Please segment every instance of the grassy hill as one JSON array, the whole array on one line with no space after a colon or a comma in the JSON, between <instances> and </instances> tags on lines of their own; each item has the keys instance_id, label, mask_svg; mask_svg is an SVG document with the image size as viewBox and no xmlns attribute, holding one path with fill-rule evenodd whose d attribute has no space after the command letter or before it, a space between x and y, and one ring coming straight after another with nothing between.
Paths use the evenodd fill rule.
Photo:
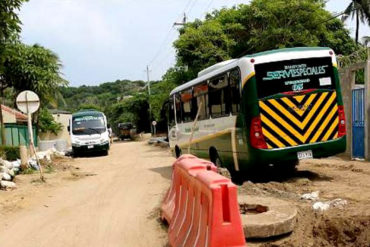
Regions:
<instances>
[{"instance_id":1,"label":"grassy hill","mask_svg":"<svg viewBox=\"0 0 370 247\"><path fill-rule=\"evenodd\" d=\"M89 86L83 85L79 87L64 87L60 89L65 102L60 108L66 110L73 112L86 107L90 106L94 106L99 109L103 110L127 97L136 93L144 90L145 82L141 81L119 80L113 82L108 82L101 84L97 86Z\"/></svg>"}]
</instances>

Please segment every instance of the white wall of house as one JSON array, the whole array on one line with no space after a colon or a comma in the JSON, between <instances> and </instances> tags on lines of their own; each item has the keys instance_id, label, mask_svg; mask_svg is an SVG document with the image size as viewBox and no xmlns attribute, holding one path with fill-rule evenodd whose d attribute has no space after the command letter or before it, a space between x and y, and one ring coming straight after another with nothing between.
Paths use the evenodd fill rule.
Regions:
<instances>
[{"instance_id":1,"label":"white wall of house","mask_svg":"<svg viewBox=\"0 0 370 247\"><path fill-rule=\"evenodd\" d=\"M52 133L42 133L38 136L41 138L39 139L44 141L51 140L55 140L62 139L66 141L67 141L68 148L69 147L71 147L71 142L69 133L67 130L68 124L69 126L69 121L72 115L71 114L61 113L55 113L57 114L52 114L56 122L58 122L62 124L63 126L61 131L56 135Z\"/></svg>"}]
</instances>

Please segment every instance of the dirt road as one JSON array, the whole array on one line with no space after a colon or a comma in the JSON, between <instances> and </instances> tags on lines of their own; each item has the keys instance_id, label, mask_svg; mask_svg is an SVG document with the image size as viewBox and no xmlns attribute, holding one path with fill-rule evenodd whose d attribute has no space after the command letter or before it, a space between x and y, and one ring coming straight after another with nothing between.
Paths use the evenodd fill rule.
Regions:
<instances>
[{"instance_id":1,"label":"dirt road","mask_svg":"<svg viewBox=\"0 0 370 247\"><path fill-rule=\"evenodd\" d=\"M0 247L7 247L117 247L163 247L167 245L167 229L160 224L158 208L162 198L170 183L171 165L174 160L167 149L148 146L145 142L115 143L108 157L81 158L63 161L57 172L47 174L47 184L37 182L38 174L16 176L18 190L5 192L0 190ZM239 193L263 197L274 197L285 200L298 208L297 226L292 234L273 239L261 240L248 240L248 246L256 247L297 246L337 246L370 247L370 163L353 161L337 158L310 160L301 163L296 172L287 176L273 172L264 174L259 180L245 183L239 189ZM313 201L301 200L301 194L320 191L319 200L324 202L339 198L348 201L344 208L334 208L324 212L314 211L312 207Z\"/></svg>"},{"instance_id":2,"label":"dirt road","mask_svg":"<svg viewBox=\"0 0 370 247\"><path fill-rule=\"evenodd\" d=\"M46 186L32 182L32 186L21 186L31 182L27 176L20 176L17 182L21 188L13 192L0 192L0 247L49 247L84 246L89 247L100 246L118 247L127 246L165 246L167 242L166 230L158 223L158 213L157 209L162 195L168 187L170 182L171 165L175 159L170 157L168 150L152 147L142 143L120 143L114 144L108 157L80 158L71 161L76 168L72 175L68 170L60 175L50 175Z\"/></svg>"}]
</instances>

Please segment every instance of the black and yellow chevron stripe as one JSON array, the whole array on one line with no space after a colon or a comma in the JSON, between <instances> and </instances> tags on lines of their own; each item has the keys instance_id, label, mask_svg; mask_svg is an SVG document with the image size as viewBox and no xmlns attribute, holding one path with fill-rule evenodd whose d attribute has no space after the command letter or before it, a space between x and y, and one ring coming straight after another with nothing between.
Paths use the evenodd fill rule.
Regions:
<instances>
[{"instance_id":1,"label":"black and yellow chevron stripe","mask_svg":"<svg viewBox=\"0 0 370 247\"><path fill-rule=\"evenodd\" d=\"M337 96L335 91L333 92L325 92L308 95L283 97L278 99L272 99L259 102L263 132L269 149L286 147L325 141L329 140L336 139L338 135L338 124L339 122L338 115Z\"/></svg>"}]
</instances>

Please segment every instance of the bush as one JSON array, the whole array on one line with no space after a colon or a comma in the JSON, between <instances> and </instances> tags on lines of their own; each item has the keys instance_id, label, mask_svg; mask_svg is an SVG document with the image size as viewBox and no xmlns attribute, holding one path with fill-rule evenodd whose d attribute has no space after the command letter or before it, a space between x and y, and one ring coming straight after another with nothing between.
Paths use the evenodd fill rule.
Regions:
<instances>
[{"instance_id":1,"label":"bush","mask_svg":"<svg viewBox=\"0 0 370 247\"><path fill-rule=\"evenodd\" d=\"M0 157L7 160L12 161L16 161L14 160L20 159L20 154L19 147L4 146L0 146Z\"/></svg>"},{"instance_id":2,"label":"bush","mask_svg":"<svg viewBox=\"0 0 370 247\"><path fill-rule=\"evenodd\" d=\"M43 108L40 110L38 124L39 131L43 133L50 132L56 135L62 130L63 126L62 124L55 121L52 115L46 108Z\"/></svg>"}]
</instances>

